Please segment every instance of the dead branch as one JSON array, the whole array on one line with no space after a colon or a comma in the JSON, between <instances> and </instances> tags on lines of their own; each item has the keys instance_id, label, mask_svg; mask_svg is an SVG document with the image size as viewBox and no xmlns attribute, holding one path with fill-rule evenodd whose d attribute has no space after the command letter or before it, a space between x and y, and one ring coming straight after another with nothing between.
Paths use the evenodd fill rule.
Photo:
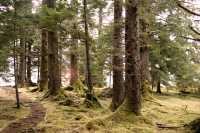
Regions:
<instances>
[{"instance_id":1,"label":"dead branch","mask_svg":"<svg viewBox=\"0 0 200 133\"><path fill-rule=\"evenodd\" d=\"M177 5L184 10L191 14L196 16L200 16L200 13L193 12L191 9L189 9L181 4L180 0L178 3L177 1Z\"/></svg>"}]
</instances>

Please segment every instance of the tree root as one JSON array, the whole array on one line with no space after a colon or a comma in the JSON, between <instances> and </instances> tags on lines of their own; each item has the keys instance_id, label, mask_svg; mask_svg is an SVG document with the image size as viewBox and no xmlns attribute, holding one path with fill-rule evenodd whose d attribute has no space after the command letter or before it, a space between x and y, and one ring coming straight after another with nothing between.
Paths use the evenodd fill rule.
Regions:
<instances>
[{"instance_id":1,"label":"tree root","mask_svg":"<svg viewBox=\"0 0 200 133\"><path fill-rule=\"evenodd\" d=\"M164 106L164 105L154 100L144 98L145 102L146 101L152 102L160 106Z\"/></svg>"},{"instance_id":2,"label":"tree root","mask_svg":"<svg viewBox=\"0 0 200 133\"><path fill-rule=\"evenodd\" d=\"M86 98L84 102L84 105L88 108L102 108L102 107L97 97L92 94L86 94Z\"/></svg>"},{"instance_id":3,"label":"tree root","mask_svg":"<svg viewBox=\"0 0 200 133\"><path fill-rule=\"evenodd\" d=\"M184 125L178 126L169 125L158 123L156 123L157 127L163 129L175 129L184 127Z\"/></svg>"}]
</instances>

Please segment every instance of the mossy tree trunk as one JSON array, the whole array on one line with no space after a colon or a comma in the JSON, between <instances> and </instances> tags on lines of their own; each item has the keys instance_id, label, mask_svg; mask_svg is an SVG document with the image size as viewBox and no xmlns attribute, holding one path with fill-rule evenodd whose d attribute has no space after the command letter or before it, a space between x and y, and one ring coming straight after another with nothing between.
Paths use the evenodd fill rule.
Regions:
<instances>
[{"instance_id":1,"label":"mossy tree trunk","mask_svg":"<svg viewBox=\"0 0 200 133\"><path fill-rule=\"evenodd\" d=\"M40 59L40 65L38 65L38 69L39 71L38 75L40 76L39 79L39 90L42 91L47 90L48 88L48 40L47 36L48 38L48 33L46 29L42 29L42 42L40 50L40 56L39 61ZM42 3L42 5L46 5L47 4L47 0L43 0Z\"/></svg>"},{"instance_id":2,"label":"mossy tree trunk","mask_svg":"<svg viewBox=\"0 0 200 133\"><path fill-rule=\"evenodd\" d=\"M83 20L84 18L84 23L85 39L85 45L86 61L86 81L88 89L87 94L87 98L90 99L92 97L93 93L93 88L91 75L90 60L90 49L89 38L88 23L87 12L88 14L87 9L88 11L87 6L87 0L83 0L84 9Z\"/></svg>"},{"instance_id":3,"label":"mossy tree trunk","mask_svg":"<svg viewBox=\"0 0 200 133\"><path fill-rule=\"evenodd\" d=\"M113 43L113 94L111 106L111 110L114 111L121 105L124 99L125 93L124 85L123 72L123 63L122 40L122 30L123 26L122 11L122 0L115 0L114 3L114 26Z\"/></svg>"},{"instance_id":4,"label":"mossy tree trunk","mask_svg":"<svg viewBox=\"0 0 200 133\"><path fill-rule=\"evenodd\" d=\"M141 67L141 83L142 81L141 86L142 84L141 88L142 96L144 97L146 97L150 94L148 94L150 90L150 83L149 76L150 78L149 65L149 54L148 41L147 28L148 25L146 21L144 20L146 19L140 19L141 37L140 35L141 43L140 53L141 63L140 61Z\"/></svg>"},{"instance_id":5,"label":"mossy tree trunk","mask_svg":"<svg viewBox=\"0 0 200 133\"><path fill-rule=\"evenodd\" d=\"M138 115L141 113L141 96L140 92L141 86L141 81L140 62L140 54L139 35L139 18L138 7L139 9L138 2L140 1L136 0L126 0L126 11L125 34L126 32L125 39L125 43L126 49L125 47L126 59L126 64L125 69L126 77L125 81L126 95L125 100L123 105L125 111L132 112Z\"/></svg>"}]
</instances>

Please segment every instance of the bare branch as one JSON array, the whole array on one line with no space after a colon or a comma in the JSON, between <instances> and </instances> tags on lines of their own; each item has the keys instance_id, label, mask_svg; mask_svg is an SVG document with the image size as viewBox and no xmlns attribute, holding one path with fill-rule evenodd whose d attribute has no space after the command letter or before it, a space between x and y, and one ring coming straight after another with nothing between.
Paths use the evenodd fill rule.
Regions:
<instances>
[{"instance_id":1,"label":"bare branch","mask_svg":"<svg viewBox=\"0 0 200 133\"><path fill-rule=\"evenodd\" d=\"M199 35L200 35L200 32L195 29L194 27L190 26L188 27L195 33Z\"/></svg>"},{"instance_id":2,"label":"bare branch","mask_svg":"<svg viewBox=\"0 0 200 133\"><path fill-rule=\"evenodd\" d=\"M195 41L200 42L200 39L198 38L193 38L184 36L180 36L183 38L188 40L192 40Z\"/></svg>"},{"instance_id":3,"label":"bare branch","mask_svg":"<svg viewBox=\"0 0 200 133\"><path fill-rule=\"evenodd\" d=\"M200 16L200 13L193 12L191 9L189 9L181 4L180 0L178 3L177 1L177 5L184 10L191 14L196 16Z\"/></svg>"}]
</instances>

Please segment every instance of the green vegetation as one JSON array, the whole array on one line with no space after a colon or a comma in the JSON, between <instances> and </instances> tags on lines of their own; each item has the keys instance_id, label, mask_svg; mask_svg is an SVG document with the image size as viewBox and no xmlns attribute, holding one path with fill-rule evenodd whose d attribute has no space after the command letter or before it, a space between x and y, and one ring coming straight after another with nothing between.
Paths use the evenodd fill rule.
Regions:
<instances>
[{"instance_id":1,"label":"green vegetation","mask_svg":"<svg viewBox=\"0 0 200 133\"><path fill-rule=\"evenodd\" d=\"M199 0L88 0L0 0L0 127L2 132L9 133L13 131L18 132L37 132L58 133L56 132L83 133L93 132L102 133L173 133L177 132L184 133L198 133L200 125L200 108L198 108L200 104L200 43L199 8L200 4ZM6 87L1 87L4 81L12 86ZM17 108L12 108L12 103L14 107L15 100Z\"/></svg>"}]
</instances>

